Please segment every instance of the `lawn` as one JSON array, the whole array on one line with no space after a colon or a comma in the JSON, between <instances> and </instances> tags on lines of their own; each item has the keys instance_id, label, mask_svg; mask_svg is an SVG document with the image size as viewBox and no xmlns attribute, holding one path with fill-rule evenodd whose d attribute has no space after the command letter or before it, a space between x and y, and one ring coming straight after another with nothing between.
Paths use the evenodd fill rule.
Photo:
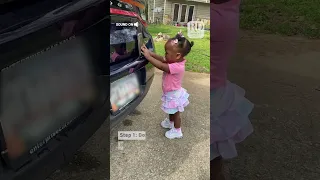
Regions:
<instances>
[{"instance_id":1,"label":"lawn","mask_svg":"<svg viewBox=\"0 0 320 180\"><path fill-rule=\"evenodd\" d=\"M240 25L242 29L247 29L265 33L272 33L292 36L293 35L305 36L309 38L320 38L320 0L243 0L241 7L241 18Z\"/></svg>"},{"instance_id":2,"label":"lawn","mask_svg":"<svg viewBox=\"0 0 320 180\"><path fill-rule=\"evenodd\" d=\"M209 31L206 31L205 35L203 39L190 39L189 37L189 41L194 41L194 45L191 50L191 51L186 57L187 61L186 66L186 70L189 71L207 73L211 72L210 71L210 36ZM154 38L160 32L169 35L170 37L174 37L180 30L181 29L183 34L187 37L187 28L183 27L177 27L165 25L148 25L148 30ZM156 49L156 53L160 55L164 56L165 53L164 49L165 41L160 41L162 42L155 42Z\"/></svg>"}]
</instances>

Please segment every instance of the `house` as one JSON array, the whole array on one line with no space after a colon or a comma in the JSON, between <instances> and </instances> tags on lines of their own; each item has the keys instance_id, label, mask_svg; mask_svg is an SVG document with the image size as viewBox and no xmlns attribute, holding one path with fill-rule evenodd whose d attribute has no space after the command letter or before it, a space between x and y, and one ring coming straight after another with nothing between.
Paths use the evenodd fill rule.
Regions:
<instances>
[{"instance_id":1,"label":"house","mask_svg":"<svg viewBox=\"0 0 320 180\"><path fill-rule=\"evenodd\" d=\"M209 23L210 17L210 0L148 0L148 21L152 23L174 24L178 23L179 24L185 24L190 21L204 21L206 24Z\"/></svg>"}]
</instances>

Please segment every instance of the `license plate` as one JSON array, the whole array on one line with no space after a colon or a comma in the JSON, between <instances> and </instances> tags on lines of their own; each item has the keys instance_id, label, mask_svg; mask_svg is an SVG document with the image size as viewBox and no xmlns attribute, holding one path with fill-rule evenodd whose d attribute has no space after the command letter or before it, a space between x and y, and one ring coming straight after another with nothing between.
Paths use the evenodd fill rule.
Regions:
<instances>
[{"instance_id":1,"label":"license plate","mask_svg":"<svg viewBox=\"0 0 320 180\"><path fill-rule=\"evenodd\" d=\"M0 99L0 103L6 105L1 107L0 122L6 139L8 150L8 154L10 158L18 158L27 151L31 153L41 147L56 135L56 132L60 132L65 127L64 125L83 113L83 110L91 106L95 99L96 95L95 86L93 80L94 74L91 68L91 57L88 51L86 43L83 38L79 36L78 38L72 39L56 46L45 52L34 55L20 61L20 62L1 70L1 80L0 84L1 88Z\"/></svg>"},{"instance_id":2,"label":"license plate","mask_svg":"<svg viewBox=\"0 0 320 180\"><path fill-rule=\"evenodd\" d=\"M140 92L140 87L137 75L135 74L131 74L112 83L111 82L110 99L113 113L123 108L138 96Z\"/></svg>"}]
</instances>

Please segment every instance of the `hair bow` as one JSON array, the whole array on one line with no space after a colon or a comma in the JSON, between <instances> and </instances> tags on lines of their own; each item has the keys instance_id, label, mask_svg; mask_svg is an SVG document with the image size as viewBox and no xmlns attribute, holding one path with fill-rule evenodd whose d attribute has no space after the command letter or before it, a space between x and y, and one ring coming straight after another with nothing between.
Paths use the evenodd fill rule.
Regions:
<instances>
[{"instance_id":1,"label":"hair bow","mask_svg":"<svg viewBox=\"0 0 320 180\"><path fill-rule=\"evenodd\" d=\"M184 37L181 30L177 33L180 37Z\"/></svg>"},{"instance_id":2,"label":"hair bow","mask_svg":"<svg viewBox=\"0 0 320 180\"><path fill-rule=\"evenodd\" d=\"M175 39L170 42L173 44L177 44L178 43L178 39Z\"/></svg>"}]
</instances>

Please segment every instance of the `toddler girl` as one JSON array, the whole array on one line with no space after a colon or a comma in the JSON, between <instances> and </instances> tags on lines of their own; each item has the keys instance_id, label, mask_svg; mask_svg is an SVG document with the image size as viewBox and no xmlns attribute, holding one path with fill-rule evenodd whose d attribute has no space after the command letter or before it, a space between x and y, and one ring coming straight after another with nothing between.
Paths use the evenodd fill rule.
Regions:
<instances>
[{"instance_id":1,"label":"toddler girl","mask_svg":"<svg viewBox=\"0 0 320 180\"><path fill-rule=\"evenodd\" d=\"M186 90L182 86L182 80L184 75L185 69L185 65L186 61L184 57L190 52L193 42L190 43L188 40L179 33L176 37L168 40L165 45L165 57L162 57L148 50L144 44L141 49L146 59L157 68L163 71L162 86L163 91L162 100L162 105L161 109L167 114L169 114L169 119L167 118L161 122L161 127L171 129L164 134L168 139L182 138L183 136L181 129L181 123L180 112L183 112L185 107L190 103L188 99L189 95Z\"/></svg>"},{"instance_id":2,"label":"toddler girl","mask_svg":"<svg viewBox=\"0 0 320 180\"><path fill-rule=\"evenodd\" d=\"M211 171L211 180L221 180L225 179L223 172L222 160L236 157L237 155L235 144L242 141L254 131L248 117L253 108L253 104L244 97L245 92L243 89L227 80L227 68L228 62L234 50L239 28L239 12L240 0L211 0L211 43L210 78L210 110L211 114L210 119L210 136L211 143L210 147Z\"/></svg>"}]
</instances>

